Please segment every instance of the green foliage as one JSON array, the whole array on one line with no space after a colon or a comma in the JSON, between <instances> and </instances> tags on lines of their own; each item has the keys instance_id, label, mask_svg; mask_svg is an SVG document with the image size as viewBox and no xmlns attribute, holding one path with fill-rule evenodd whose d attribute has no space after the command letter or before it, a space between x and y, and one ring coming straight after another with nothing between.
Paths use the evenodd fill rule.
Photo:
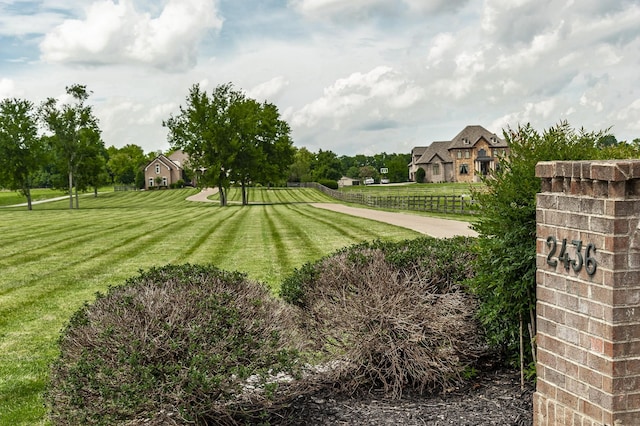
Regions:
<instances>
[{"instance_id":1,"label":"green foliage","mask_svg":"<svg viewBox=\"0 0 640 426\"><path fill-rule=\"evenodd\" d=\"M476 303L458 284L472 275L470 264L474 256L470 249L472 240L466 238L442 239L424 237L399 243L381 242L363 243L343 249L314 263L307 263L282 282L280 295L283 299L303 309L302 324L310 333L320 352L332 367L324 378L335 387L348 392L380 390L388 397L397 398L408 388L421 391L443 387L462 378L485 349L475 316Z\"/></svg>"},{"instance_id":2,"label":"green foliage","mask_svg":"<svg viewBox=\"0 0 640 426\"><path fill-rule=\"evenodd\" d=\"M51 136L46 138L51 151L54 165L60 175L67 175L66 186L69 192L69 208L73 209L73 191L76 190L76 208L78 208L78 202L77 191L88 186L96 187L105 182L106 170L106 155L104 144L100 138L100 131L97 119L94 115L91 106L86 106L85 102L91 94L84 85L74 84L66 88L66 93L72 97L73 102L59 105L57 100L49 97L40 107L39 113L40 117ZM62 181L53 179L53 181L62 187Z\"/></svg>"},{"instance_id":3,"label":"green foliage","mask_svg":"<svg viewBox=\"0 0 640 426\"><path fill-rule=\"evenodd\" d=\"M501 348L507 357L514 360L518 358L520 321L524 323L524 332L530 331L528 341L533 342L535 337L536 201L535 197L541 187L540 179L535 177L535 166L539 161L596 159L611 154L599 148L598 143L606 132L575 131L565 121L540 134L528 125L505 131L504 136L510 147L510 156L502 160L497 171L484 180L486 188L472 191L477 203L478 219L473 226L479 234L476 249L478 256L474 264L476 275L468 283L469 287L481 300L479 316L487 331L487 336L491 344ZM531 362L533 357L532 345L526 344L524 364Z\"/></svg>"},{"instance_id":4,"label":"green foliage","mask_svg":"<svg viewBox=\"0 0 640 426\"><path fill-rule=\"evenodd\" d=\"M415 181L418 183L423 183L425 178L426 174L425 170L422 168L418 168L418 169L415 173Z\"/></svg>"},{"instance_id":5,"label":"green foliage","mask_svg":"<svg viewBox=\"0 0 640 426\"><path fill-rule=\"evenodd\" d=\"M155 424L170 422L181 424L226 424L232 422L254 422L282 409L290 398L296 398L297 381L278 381L274 378L281 373L293 379L301 377L300 342L293 323L294 312L270 294L263 286L247 280L243 274L222 271L212 266L184 265L169 265L148 270L129 280L122 286L111 288L106 295L99 295L93 304L86 304L74 314L60 339L61 355L52 368L50 383L46 393L52 419L55 424L108 424L151 421Z\"/></svg>"},{"instance_id":6,"label":"green foliage","mask_svg":"<svg viewBox=\"0 0 640 426\"><path fill-rule=\"evenodd\" d=\"M250 182L266 184L282 182L286 179L289 167L295 161L289 125L281 119L277 107L269 103L259 103L237 90L230 84L218 85L209 96L198 84L192 86L187 97L185 106L180 106L180 114L171 117L162 124L169 129L169 140L173 149L180 148L190 155L190 166L195 170L199 170L199 184L203 186L218 186L220 205L227 205L226 193L230 187L232 181L239 182L243 189L243 204L248 204L245 189Z\"/></svg>"},{"instance_id":7,"label":"green foliage","mask_svg":"<svg viewBox=\"0 0 640 426\"><path fill-rule=\"evenodd\" d=\"M32 210L31 190L34 186L37 174L45 158L45 151L42 138L38 137L38 126L32 103L26 100L14 99L5 99L0 104L0 187L18 191L27 198L27 209Z\"/></svg>"},{"instance_id":8,"label":"green foliage","mask_svg":"<svg viewBox=\"0 0 640 426\"><path fill-rule=\"evenodd\" d=\"M319 179L318 182L319 184L331 189L337 190L338 188L338 182L334 180L322 178L323 179Z\"/></svg>"}]
</instances>

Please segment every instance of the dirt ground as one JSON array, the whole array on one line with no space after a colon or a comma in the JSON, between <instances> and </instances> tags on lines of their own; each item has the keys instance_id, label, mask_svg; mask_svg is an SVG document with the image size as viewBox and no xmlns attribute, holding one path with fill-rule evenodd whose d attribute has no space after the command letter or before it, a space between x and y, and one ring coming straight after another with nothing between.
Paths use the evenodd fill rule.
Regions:
<instances>
[{"instance_id":1,"label":"dirt ground","mask_svg":"<svg viewBox=\"0 0 640 426\"><path fill-rule=\"evenodd\" d=\"M390 401L371 395L352 397L335 395L327 392L300 401L294 408L294 424L305 425L419 425L442 426L446 425L469 426L529 426L533 424L532 415L533 411L532 398L534 387L528 382L522 390L518 371L500 370L484 373L462 386L452 388L438 394L426 395L407 394L397 401Z\"/></svg>"}]
</instances>

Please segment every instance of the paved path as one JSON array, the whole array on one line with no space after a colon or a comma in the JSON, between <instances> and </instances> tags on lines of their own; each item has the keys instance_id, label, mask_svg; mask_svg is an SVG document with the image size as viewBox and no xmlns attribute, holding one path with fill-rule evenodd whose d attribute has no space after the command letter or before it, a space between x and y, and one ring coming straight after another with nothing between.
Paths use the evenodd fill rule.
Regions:
<instances>
[{"instance_id":1,"label":"paved path","mask_svg":"<svg viewBox=\"0 0 640 426\"><path fill-rule=\"evenodd\" d=\"M217 200L212 200L207 198L217 193L218 192L218 188L203 188L199 193L186 198L186 200L190 201L201 202L220 202Z\"/></svg>"},{"instance_id":2,"label":"paved path","mask_svg":"<svg viewBox=\"0 0 640 426\"><path fill-rule=\"evenodd\" d=\"M313 207L329 210L336 212L378 221L411 229L420 233L439 238L447 238L459 235L464 236L477 236L476 232L470 229L470 225L468 222L401 213L388 212L384 211L346 206L338 203L311 203ZM205 202L218 202L213 200L208 199L208 197L217 193L218 188L205 188L199 193L187 198L188 201Z\"/></svg>"},{"instance_id":3,"label":"paved path","mask_svg":"<svg viewBox=\"0 0 640 426\"><path fill-rule=\"evenodd\" d=\"M468 222L415 215L404 213L398 213L346 206L341 204L327 203L313 203L314 207L321 208L337 212L365 218L404 227L424 234L439 238L447 238L455 236L477 236L478 234L470 228L470 224Z\"/></svg>"}]
</instances>

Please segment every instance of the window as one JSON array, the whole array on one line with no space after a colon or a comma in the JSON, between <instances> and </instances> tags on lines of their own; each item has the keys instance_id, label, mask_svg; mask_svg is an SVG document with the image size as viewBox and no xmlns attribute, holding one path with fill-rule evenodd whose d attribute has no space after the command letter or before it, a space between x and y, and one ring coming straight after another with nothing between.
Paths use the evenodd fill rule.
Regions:
<instances>
[{"instance_id":1,"label":"window","mask_svg":"<svg viewBox=\"0 0 640 426\"><path fill-rule=\"evenodd\" d=\"M148 186L151 187L155 186L154 185L154 179L151 177L150 176Z\"/></svg>"},{"instance_id":2,"label":"window","mask_svg":"<svg viewBox=\"0 0 640 426\"><path fill-rule=\"evenodd\" d=\"M468 170L468 165L465 163L464 163L460 165L459 173L462 175L465 175L469 173Z\"/></svg>"},{"instance_id":3,"label":"window","mask_svg":"<svg viewBox=\"0 0 640 426\"><path fill-rule=\"evenodd\" d=\"M468 159L470 158L470 152L471 151L467 150L465 152L465 158Z\"/></svg>"},{"instance_id":4,"label":"window","mask_svg":"<svg viewBox=\"0 0 640 426\"><path fill-rule=\"evenodd\" d=\"M160 166L161 165L157 164L155 166L155 172L156 174L160 174Z\"/></svg>"},{"instance_id":5,"label":"window","mask_svg":"<svg viewBox=\"0 0 640 426\"><path fill-rule=\"evenodd\" d=\"M440 173L439 166L441 165L437 164L433 164L432 167L433 176L434 175L439 175Z\"/></svg>"},{"instance_id":6,"label":"window","mask_svg":"<svg viewBox=\"0 0 640 426\"><path fill-rule=\"evenodd\" d=\"M167 186L167 177L163 176L162 179L162 184L163 186Z\"/></svg>"},{"instance_id":7,"label":"window","mask_svg":"<svg viewBox=\"0 0 640 426\"><path fill-rule=\"evenodd\" d=\"M461 151L457 151L457 158L460 159L462 158L462 153Z\"/></svg>"}]
</instances>

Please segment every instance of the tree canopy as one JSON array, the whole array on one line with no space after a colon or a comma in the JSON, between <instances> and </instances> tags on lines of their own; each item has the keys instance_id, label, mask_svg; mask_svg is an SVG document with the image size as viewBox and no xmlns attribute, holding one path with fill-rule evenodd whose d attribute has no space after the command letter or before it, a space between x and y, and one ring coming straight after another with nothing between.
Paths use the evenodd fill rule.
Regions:
<instances>
[{"instance_id":1,"label":"tree canopy","mask_svg":"<svg viewBox=\"0 0 640 426\"><path fill-rule=\"evenodd\" d=\"M76 208L78 208L78 192L79 186L85 186L97 183L100 172L95 168L100 167L104 168L103 162L95 157L103 154L104 144L101 139L97 119L94 115L91 106L84 104L91 92L84 85L74 84L66 88L66 93L72 98L72 102L60 104L55 98L49 98L40 106L40 116L51 136L47 139L56 164L59 170L67 176L67 186L69 193L69 207L73 209L73 194L75 188Z\"/></svg>"},{"instance_id":2,"label":"tree canopy","mask_svg":"<svg viewBox=\"0 0 640 426\"><path fill-rule=\"evenodd\" d=\"M218 186L221 206L227 204L227 191L233 181L241 184L243 189L243 203L247 204L246 186L250 183L268 184L286 180L289 167L293 160L294 152L288 124L282 120L276 107L272 104L266 102L261 104L236 89L229 83L215 87L210 95L197 84L191 87L184 106L180 106L179 113L162 123L169 129L169 141L173 149L180 148L189 155L191 167L198 171L198 181L201 186Z\"/></svg>"},{"instance_id":3,"label":"tree canopy","mask_svg":"<svg viewBox=\"0 0 640 426\"><path fill-rule=\"evenodd\" d=\"M35 176L41 167L45 154L42 138L38 134L38 124L33 104L29 100L17 99L5 99L0 104L0 184L12 190L17 190L27 198L27 209L32 210L31 190Z\"/></svg>"}]
</instances>

